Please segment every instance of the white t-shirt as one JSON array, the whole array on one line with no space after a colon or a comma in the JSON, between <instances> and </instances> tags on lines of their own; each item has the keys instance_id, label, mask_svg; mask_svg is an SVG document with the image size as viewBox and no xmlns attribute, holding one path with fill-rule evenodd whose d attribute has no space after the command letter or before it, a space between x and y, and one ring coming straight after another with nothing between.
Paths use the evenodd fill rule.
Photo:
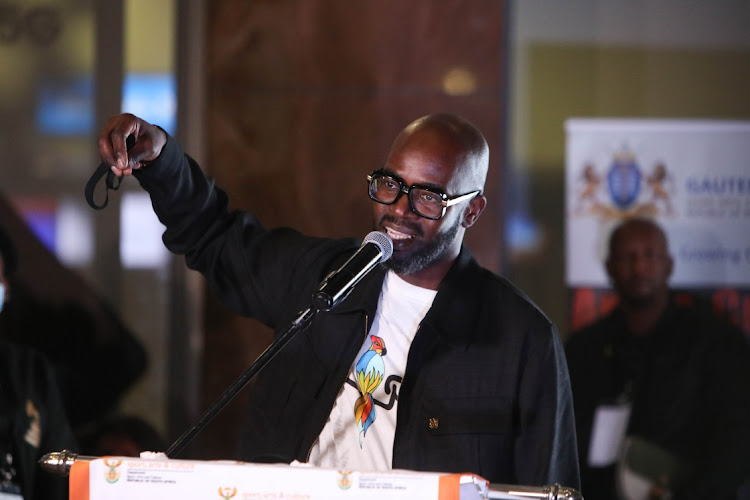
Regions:
<instances>
[{"instance_id":1,"label":"white t-shirt","mask_svg":"<svg viewBox=\"0 0 750 500\"><path fill-rule=\"evenodd\" d=\"M412 286L390 270L386 275L371 329L351 368L349 375L338 395L327 422L311 450L310 463L320 467L366 471L383 471L391 469L394 436L397 420L397 397L405 371L409 349L421 321L431 306L437 291Z\"/></svg>"}]
</instances>

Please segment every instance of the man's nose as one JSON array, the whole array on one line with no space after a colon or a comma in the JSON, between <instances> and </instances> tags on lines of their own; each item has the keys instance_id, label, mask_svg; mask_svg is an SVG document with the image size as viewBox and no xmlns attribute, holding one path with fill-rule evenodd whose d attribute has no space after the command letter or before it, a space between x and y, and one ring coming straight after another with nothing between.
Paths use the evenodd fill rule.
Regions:
<instances>
[{"instance_id":1,"label":"man's nose","mask_svg":"<svg viewBox=\"0 0 750 500\"><path fill-rule=\"evenodd\" d=\"M650 268L651 261L648 257L644 255L636 254L631 257L631 266L635 271L640 272L648 272Z\"/></svg>"},{"instance_id":2,"label":"man's nose","mask_svg":"<svg viewBox=\"0 0 750 500\"><path fill-rule=\"evenodd\" d=\"M403 218L414 216L418 215L412 211L410 202L408 194L402 192L399 197L396 201L392 206L394 211L399 216Z\"/></svg>"}]
</instances>

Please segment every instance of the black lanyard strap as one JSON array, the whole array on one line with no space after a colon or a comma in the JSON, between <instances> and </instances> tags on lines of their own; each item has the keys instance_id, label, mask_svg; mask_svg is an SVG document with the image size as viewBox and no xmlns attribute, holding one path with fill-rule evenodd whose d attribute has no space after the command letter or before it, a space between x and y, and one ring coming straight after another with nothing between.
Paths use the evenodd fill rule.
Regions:
<instances>
[{"instance_id":1,"label":"black lanyard strap","mask_svg":"<svg viewBox=\"0 0 750 500\"><path fill-rule=\"evenodd\" d=\"M110 166L103 162L97 168L88 181L85 188L85 195L87 203L93 208L97 210L100 210L106 207L108 203L108 193L110 189L114 191L118 190L122 182L122 177L118 177L111 171ZM105 175L105 197L103 203L99 206L94 199L94 193L96 186L101 178Z\"/></svg>"},{"instance_id":2,"label":"black lanyard strap","mask_svg":"<svg viewBox=\"0 0 750 500\"><path fill-rule=\"evenodd\" d=\"M103 161L96 169L88 181L85 188L85 195L87 203L96 210L100 210L106 207L108 203L108 196L109 190L117 191L122 183L122 177L116 176L109 166ZM94 199L94 193L96 186L101 178L105 176L105 198L103 203L99 206ZM135 137L131 133L126 140L126 147L128 151L135 143Z\"/></svg>"}]
</instances>

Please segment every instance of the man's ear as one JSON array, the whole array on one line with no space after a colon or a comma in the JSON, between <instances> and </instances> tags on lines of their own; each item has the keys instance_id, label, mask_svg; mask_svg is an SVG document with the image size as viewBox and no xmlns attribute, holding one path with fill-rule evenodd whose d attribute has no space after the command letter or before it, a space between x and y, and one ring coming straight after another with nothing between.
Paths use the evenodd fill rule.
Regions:
<instances>
[{"instance_id":1,"label":"man's ear","mask_svg":"<svg viewBox=\"0 0 750 500\"><path fill-rule=\"evenodd\" d=\"M462 225L465 229L471 227L477 220L484 209L487 203L486 197L482 195L478 195L471 199L464 214Z\"/></svg>"}]
</instances>

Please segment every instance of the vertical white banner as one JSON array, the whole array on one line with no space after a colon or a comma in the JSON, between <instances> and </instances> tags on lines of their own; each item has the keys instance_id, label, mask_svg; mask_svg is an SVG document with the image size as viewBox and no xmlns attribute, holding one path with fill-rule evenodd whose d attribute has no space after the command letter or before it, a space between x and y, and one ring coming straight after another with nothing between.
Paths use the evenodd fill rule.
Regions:
<instances>
[{"instance_id":1,"label":"vertical white banner","mask_svg":"<svg viewBox=\"0 0 750 500\"><path fill-rule=\"evenodd\" d=\"M693 120L590 119L577 118L566 121L566 282L569 287L607 287L608 281L603 266L609 234L614 226L625 218L637 216L652 218L665 229L675 265L671 286L685 288L701 288L750 285L750 122Z\"/></svg>"}]
</instances>

